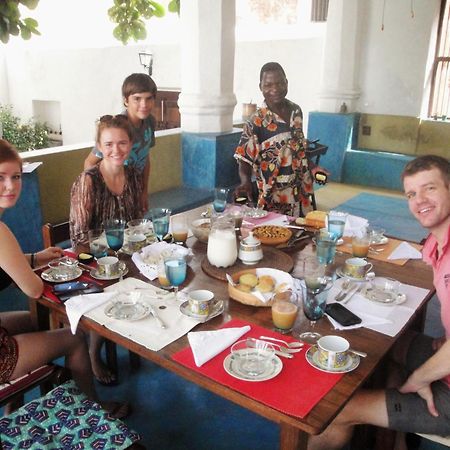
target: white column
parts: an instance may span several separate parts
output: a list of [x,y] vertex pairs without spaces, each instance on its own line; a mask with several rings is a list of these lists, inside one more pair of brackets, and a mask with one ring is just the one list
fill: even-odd
[[182,88],[178,103],[180,108],[181,118],[181,126],[184,131],[197,133],[216,132],[227,132],[232,130],[232,123],[233,111],[236,104],[236,98],[233,92],[235,42],[235,0],[190,0],[182,1],[180,14],[182,39],[181,40],[181,71]]
[[355,111],[356,102],[360,95],[359,82],[359,46],[363,9],[360,0],[331,0],[329,4],[328,15],[321,88],[319,95],[320,103],[319,111],[328,112],[339,112],[341,104],[345,102],[349,112]]

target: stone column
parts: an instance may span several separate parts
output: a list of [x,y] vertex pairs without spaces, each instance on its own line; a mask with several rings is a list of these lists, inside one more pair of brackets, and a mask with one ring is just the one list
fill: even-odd
[[363,9],[360,0],[332,0],[329,4],[327,23],[327,28],[322,75],[321,90],[319,94],[320,103],[319,110],[326,112],[339,112],[342,102],[346,103],[348,112],[355,111],[356,102],[360,95],[359,82],[359,46]]
[[232,121],[233,111],[236,104],[236,98],[233,92],[235,41],[234,31],[235,17],[235,0],[189,0],[182,1],[180,15],[182,28],[181,53],[181,73],[182,87],[178,102],[181,115],[181,127],[183,131],[195,133],[213,133],[228,132],[232,130]]

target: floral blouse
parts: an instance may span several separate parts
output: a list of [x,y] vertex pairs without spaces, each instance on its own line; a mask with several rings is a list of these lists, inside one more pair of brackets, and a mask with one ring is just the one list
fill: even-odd
[[290,123],[286,123],[280,116],[270,110],[265,104],[257,110],[244,126],[242,135],[234,156],[238,160],[251,165],[255,174],[259,193],[258,206],[270,210],[274,210],[286,214],[303,216],[312,209],[309,194],[313,192],[313,181],[304,148],[304,141],[302,112],[299,106],[287,100],[291,110]]
[[125,185],[121,195],[117,195],[111,192],[107,186],[100,171],[99,164],[79,174],[71,189],[70,220],[70,234],[72,245],[88,242],[88,229],[102,228],[105,221],[112,218],[123,219],[127,221],[143,217],[140,200],[142,192],[142,175],[133,166],[125,166]]

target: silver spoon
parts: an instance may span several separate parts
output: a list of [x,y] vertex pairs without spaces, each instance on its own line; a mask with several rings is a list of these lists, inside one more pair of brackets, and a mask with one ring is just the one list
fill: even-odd
[[283,344],[287,347],[286,350],[293,349],[301,349],[304,345],[304,343],[296,341],[294,342],[289,342],[279,339],[271,337],[265,336],[260,336],[259,339],[272,341],[277,342],[279,342]]

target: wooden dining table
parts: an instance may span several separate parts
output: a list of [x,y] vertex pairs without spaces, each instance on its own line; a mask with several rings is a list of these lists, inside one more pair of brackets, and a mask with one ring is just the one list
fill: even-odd
[[[316,328],[322,335],[335,334],[343,336],[349,340],[352,348],[366,352],[368,356],[362,359],[357,369],[344,375],[337,383],[313,408],[303,419],[293,417],[270,407],[197,372],[173,360],[172,356],[189,345],[186,335],[175,341],[158,351],[153,351],[129,339],[114,332],[94,321],[84,317],[80,321],[81,326],[88,330],[94,330],[102,336],[171,371],[200,386],[265,418],[278,424],[280,428],[280,450],[306,449],[308,435],[321,433],[341,410],[358,388],[364,385],[378,368],[383,365],[386,355],[405,330],[412,326],[421,328],[426,304],[434,293],[431,269],[420,260],[410,260],[403,266],[398,266],[382,261],[371,260],[377,275],[396,278],[399,282],[431,290],[401,332],[393,338],[366,328],[338,331],[324,318],[317,322]],[[229,298],[228,294],[227,283],[206,274],[202,269],[202,262],[206,255],[207,245],[200,242],[194,237],[189,237],[186,244],[194,252],[189,264],[187,280],[180,288],[195,289],[208,289],[214,292],[216,298],[225,300],[225,310],[223,314],[195,327],[195,331],[218,329],[231,319],[241,319],[269,329],[272,328],[270,308],[245,305]],[[41,328],[48,326],[49,310],[65,317],[65,306],[43,297],[36,300],[31,300],[30,307]],[[294,247],[285,251],[294,259],[293,277],[299,276],[297,270],[299,259],[314,253],[315,249],[312,241],[303,241]],[[140,274],[129,256],[124,255],[120,258],[126,262],[129,269],[128,275],[148,281]],[[294,336],[309,328],[309,321],[300,313],[293,332]],[[334,267],[342,265],[348,255],[337,252]],[[190,218],[198,216],[202,207],[188,213]]]

